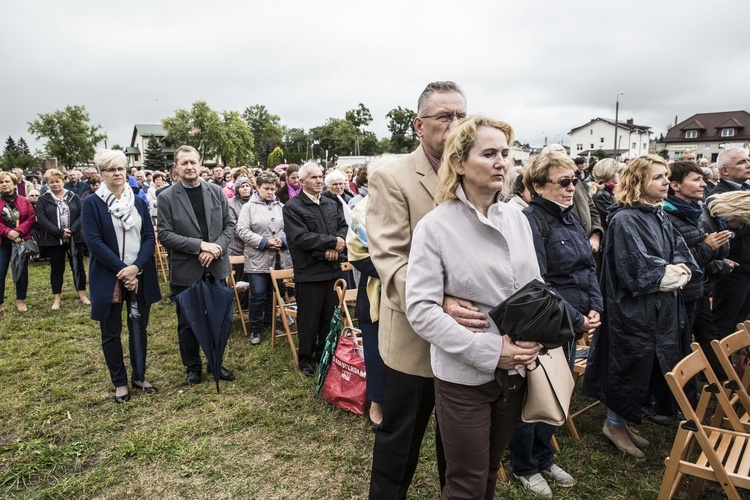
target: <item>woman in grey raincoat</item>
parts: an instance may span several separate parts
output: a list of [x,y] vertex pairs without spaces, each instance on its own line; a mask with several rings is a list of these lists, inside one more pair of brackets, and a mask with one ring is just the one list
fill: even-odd
[[701,273],[682,237],[672,226],[662,208],[662,202],[668,195],[669,169],[665,160],[658,156],[649,155],[636,158],[626,169],[614,194],[617,206],[610,214],[600,283],[605,302],[601,328],[592,343],[584,385],[586,395],[600,399],[609,409],[602,433],[621,451],[638,458],[645,457],[640,448],[647,446],[648,441],[630,431],[624,422],[640,423],[643,406],[653,394],[656,398],[659,414],[674,411],[670,392],[663,376],[680,360],[682,330],[687,327],[687,316],[679,290],[694,276]]

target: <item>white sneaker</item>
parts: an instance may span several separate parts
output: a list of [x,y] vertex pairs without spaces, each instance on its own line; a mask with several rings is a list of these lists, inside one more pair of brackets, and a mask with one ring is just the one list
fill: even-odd
[[568,488],[574,486],[576,483],[576,481],[573,477],[560,467],[553,463],[548,469],[541,471],[542,475],[548,479],[554,480],[556,484],[562,487]]
[[251,336],[250,341],[252,345],[258,345],[261,341],[261,337],[260,333],[251,333]]
[[526,489],[536,496],[545,497],[551,497],[552,495],[551,489],[546,481],[539,472],[530,476],[515,476],[524,487]]

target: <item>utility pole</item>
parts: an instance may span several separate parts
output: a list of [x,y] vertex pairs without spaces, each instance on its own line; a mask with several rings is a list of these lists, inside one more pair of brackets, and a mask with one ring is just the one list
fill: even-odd
[[618,130],[619,108],[619,96],[625,94],[621,92],[617,95],[616,100],[616,104],[615,127],[614,140],[613,144],[614,150],[614,156],[617,160],[618,150]]

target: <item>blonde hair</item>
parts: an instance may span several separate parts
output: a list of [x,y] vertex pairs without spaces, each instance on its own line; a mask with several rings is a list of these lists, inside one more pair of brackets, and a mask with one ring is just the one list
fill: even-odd
[[94,156],[94,162],[98,170],[101,171],[109,168],[118,166],[127,167],[128,162],[124,153],[119,150],[99,150]]
[[650,177],[651,168],[652,164],[659,164],[665,166],[667,177],[671,174],[667,161],[660,156],[656,155],[643,155],[632,160],[624,171],[617,186],[613,192],[616,204],[622,206],[631,206],[639,203],[643,203],[643,191],[644,185],[651,182]]
[[16,175],[10,171],[11,172],[5,171],[0,171],[0,180],[1,180],[5,177],[9,177],[11,180],[14,186],[16,186],[18,182]]
[[606,158],[597,162],[591,171],[591,175],[592,179],[590,183],[589,194],[593,197],[599,189],[604,189],[604,184],[622,170],[621,164],[614,159],[610,158]]
[[553,150],[549,152],[541,154],[533,159],[533,160],[524,170],[524,183],[532,196],[539,196],[535,190],[533,185],[538,184],[542,185],[548,182],[549,170],[553,167],[557,166],[570,169],[574,172],[577,170],[574,162],[567,154],[562,152]]
[[737,220],[745,224],[750,224],[750,192],[746,191],[729,191],[709,198],[709,210],[712,216],[728,221]]
[[58,178],[56,179],[64,180],[64,174],[58,169],[52,168],[47,170],[44,174],[44,180],[47,184],[53,178]]
[[480,127],[489,127],[497,129],[503,132],[509,145],[513,140],[513,129],[508,123],[479,115],[475,115],[460,121],[450,132],[445,141],[445,146],[441,162],[442,166],[439,171],[439,180],[436,198],[436,204],[457,199],[455,194],[461,180],[456,170],[457,164],[468,157],[469,152],[476,143],[477,132]]

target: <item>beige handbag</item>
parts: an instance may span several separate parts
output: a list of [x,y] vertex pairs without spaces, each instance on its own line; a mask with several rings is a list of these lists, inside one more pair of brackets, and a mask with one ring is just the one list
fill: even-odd
[[568,415],[571,398],[575,385],[570,368],[562,347],[558,347],[538,356],[535,368],[526,368],[526,395],[523,406],[521,417],[524,422],[531,423],[545,423],[555,426],[560,426],[564,424]]

